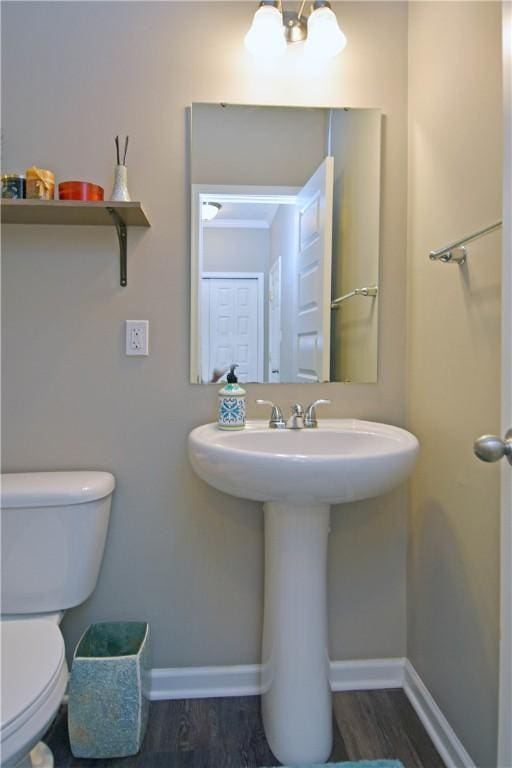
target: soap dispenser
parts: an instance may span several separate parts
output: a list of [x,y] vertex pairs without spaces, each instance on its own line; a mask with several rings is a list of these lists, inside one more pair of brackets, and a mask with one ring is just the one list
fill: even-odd
[[239,430],[245,428],[246,412],[246,391],[238,384],[238,380],[235,374],[235,370],[238,366],[233,363],[227,376],[227,383],[219,392],[218,417],[218,428],[225,430]]

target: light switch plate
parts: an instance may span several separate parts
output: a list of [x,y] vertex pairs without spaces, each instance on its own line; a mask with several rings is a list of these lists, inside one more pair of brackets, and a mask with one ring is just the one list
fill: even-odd
[[147,356],[149,353],[149,320],[126,320],[125,353],[130,356]]

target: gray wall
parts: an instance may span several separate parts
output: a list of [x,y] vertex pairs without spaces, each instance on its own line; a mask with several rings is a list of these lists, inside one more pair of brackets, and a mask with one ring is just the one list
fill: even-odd
[[203,271],[224,272],[263,272],[267,280],[269,265],[270,230],[265,228],[237,228],[219,227],[213,228],[203,227],[203,234],[204,249],[203,258]]
[[[189,313],[189,196],[187,106],[198,101],[381,107],[385,116],[381,245],[382,252],[380,365],[378,385],[248,385],[249,415],[256,416],[255,397],[271,397],[288,409],[290,402],[321,396],[333,399],[327,415],[362,417],[403,425],[405,416],[405,325],[407,6],[401,2],[343,2],[337,12],[350,42],[341,57],[323,64],[305,64],[297,51],[289,51],[278,68],[257,62],[243,48],[243,38],[255,9],[251,3],[34,2],[2,4],[2,110],[5,168],[20,170],[33,163],[56,170],[58,179],[83,178],[111,187],[115,133],[130,134],[129,181],[133,199],[142,199],[153,226],[148,230],[130,230],[128,288],[119,287],[117,241],[112,228],[3,227],[3,458],[5,470],[110,468],[118,479],[103,567],[94,597],[65,617],[63,628],[69,648],[89,622],[110,618],[146,618],[151,622],[155,667],[258,662],[261,631],[263,544],[261,506],[217,493],[193,476],[186,457],[186,437],[192,427],[215,418],[217,388],[188,385]],[[330,655],[333,659],[404,655],[406,646],[405,595],[406,537],[405,491],[399,490],[382,498],[333,509],[329,564]],[[124,319],[149,318],[151,331],[151,356],[137,359],[122,354]],[[31,56],[20,55],[20,41]]]
[[408,581],[408,656],[475,762],[480,768],[496,766],[496,751],[499,614],[499,466],[479,463],[472,454],[473,439],[484,433],[499,433],[500,329],[500,233],[495,233],[469,245],[469,258],[464,268],[429,263],[428,252],[501,218],[502,109],[501,100],[500,4],[496,2],[410,3],[409,44],[410,190],[409,203],[409,427],[418,435],[423,449],[411,485],[410,534]]
[[245,106],[210,104],[194,104],[191,118],[192,182],[196,184],[230,184],[276,186],[302,186],[325,158],[325,145],[327,113],[322,109],[298,110],[278,107],[271,109],[254,106]]

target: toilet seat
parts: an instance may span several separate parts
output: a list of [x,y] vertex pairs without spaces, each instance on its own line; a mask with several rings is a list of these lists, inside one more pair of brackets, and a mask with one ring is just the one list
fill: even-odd
[[68,675],[63,637],[57,625],[47,620],[30,620],[26,621],[1,621],[0,626],[2,675],[1,688],[0,737],[3,767],[15,766],[18,761],[28,753],[47,729],[59,707],[66,688]]

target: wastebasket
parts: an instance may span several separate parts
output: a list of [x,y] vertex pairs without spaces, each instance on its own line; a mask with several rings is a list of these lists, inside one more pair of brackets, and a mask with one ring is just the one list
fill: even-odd
[[97,758],[123,757],[136,754],[140,749],[146,730],[149,708],[147,693],[147,680],[150,666],[149,643],[149,624],[142,622],[106,622],[90,625],[79,642],[73,658],[69,687],[68,722],[71,749],[74,757]]

